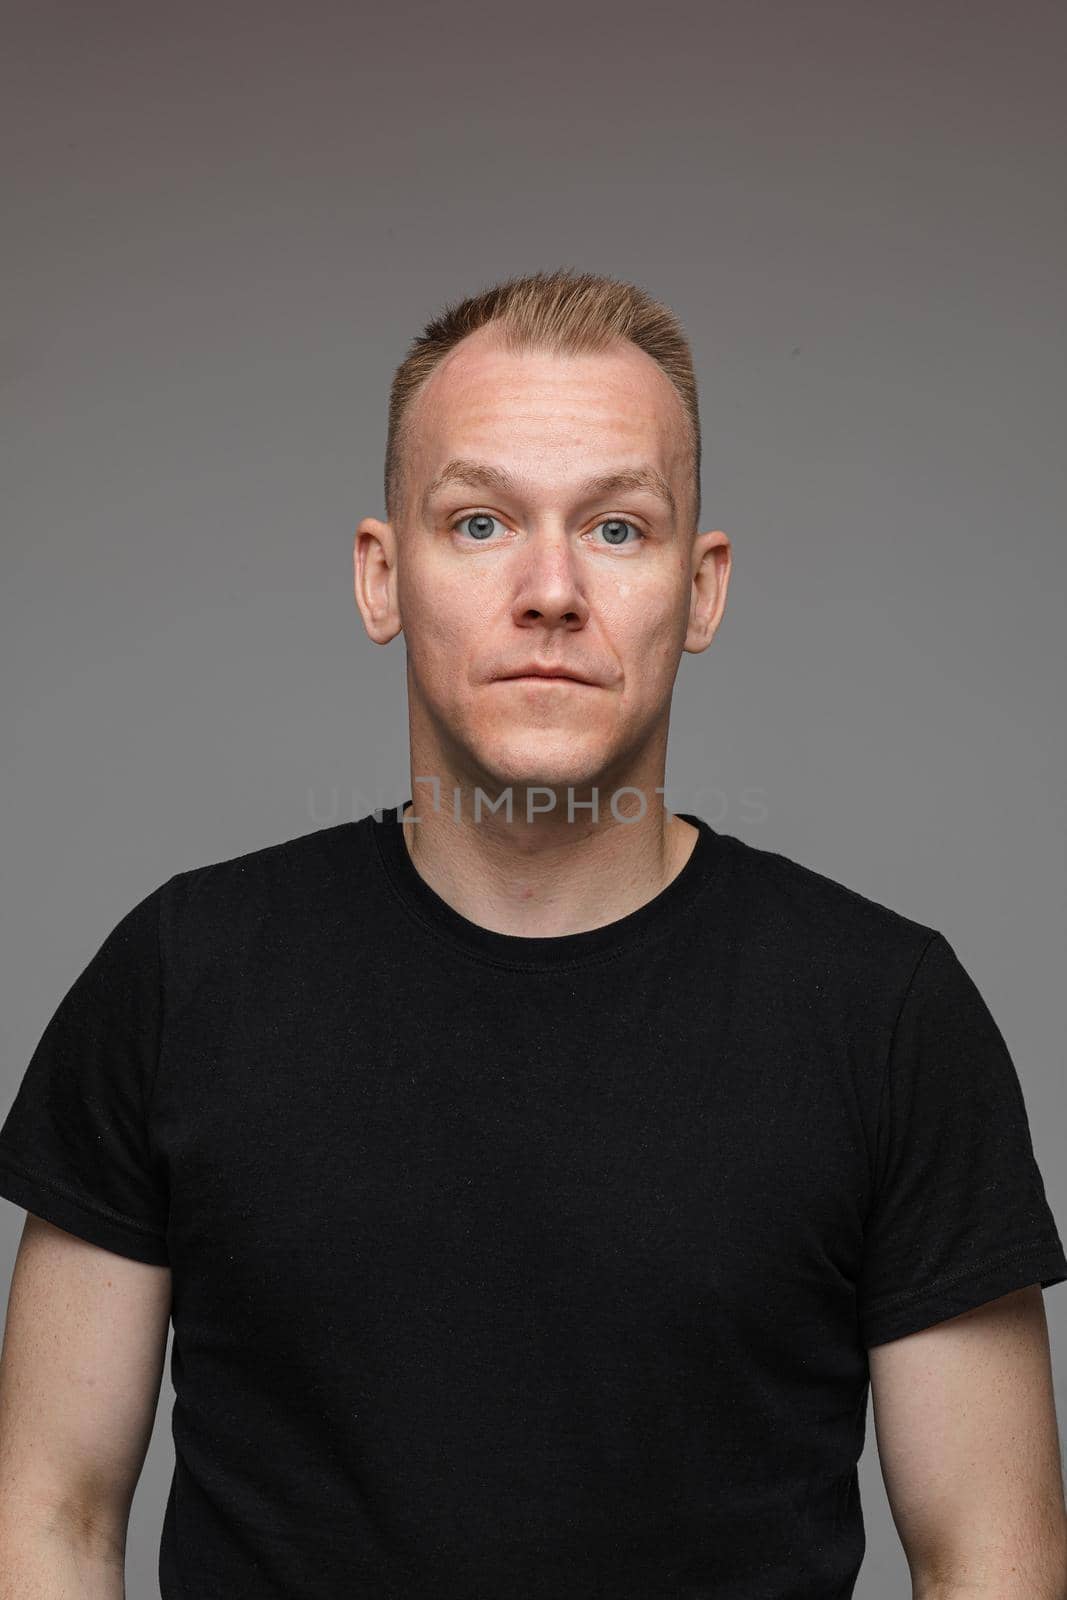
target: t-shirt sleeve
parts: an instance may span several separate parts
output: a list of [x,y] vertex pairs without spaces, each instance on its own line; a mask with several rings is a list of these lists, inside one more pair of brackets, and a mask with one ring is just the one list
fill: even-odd
[[121,918],[63,997],[37,1045],[0,1130],[0,1196],[93,1244],[149,1264],[168,1265],[166,1176],[152,1148],[146,1113],[158,1058],[162,1018],[162,988],[159,943],[159,895],[156,888]]
[[882,1083],[872,1202],[865,1223],[863,1261],[858,1288],[859,1328],[865,1348],[912,1333],[1032,1283],[1047,1287],[1067,1280],[1067,1262],[1034,1153],[1029,1122],[1019,1078],[1003,1037],[977,987],[942,934],[934,932],[924,948],[899,1011]]

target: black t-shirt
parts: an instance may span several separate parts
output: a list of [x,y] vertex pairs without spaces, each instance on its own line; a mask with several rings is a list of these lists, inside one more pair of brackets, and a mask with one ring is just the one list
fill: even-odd
[[1067,1265],[1036,1162],[1019,1080],[1000,1031],[946,937],[810,869],[684,815],[700,832],[684,868],[656,898],[612,924],[558,938],[503,935],[466,920],[426,884],[408,856],[396,808],[170,877],[123,917],[65,996],[37,1046],[0,1133],[0,1194],[89,1241],[173,1272],[174,1467],[158,1567],[164,1600],[677,1600],[836,1600],[851,1595],[865,1545],[856,1468],[865,1441],[869,1349],[1028,1284],[1064,1282]]

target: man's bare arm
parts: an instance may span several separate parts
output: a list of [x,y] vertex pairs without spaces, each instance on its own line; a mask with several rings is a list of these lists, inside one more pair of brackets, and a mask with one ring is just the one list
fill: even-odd
[[126,1532],[130,1506],[148,1448],[158,1399],[170,1317],[171,1275],[168,1268],[141,1263],[102,1249],[29,1213],[12,1273],[0,1363],[0,1600],[123,1600]]
[[878,1451],[889,1503],[911,1570],[914,1600],[1067,1600],[1067,1524],[1047,1325],[1041,1287],[1034,1284],[911,1335],[871,1348],[868,1354]]

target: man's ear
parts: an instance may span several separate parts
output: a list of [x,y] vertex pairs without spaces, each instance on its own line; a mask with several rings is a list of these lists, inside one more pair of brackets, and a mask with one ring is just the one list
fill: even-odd
[[693,543],[691,562],[692,578],[689,624],[683,647],[687,652],[700,653],[711,643],[723,615],[732,565],[732,549],[729,538],[720,529],[697,535]]
[[402,630],[397,594],[396,571],[397,546],[395,533],[391,524],[372,517],[365,517],[357,527],[353,549],[354,593],[367,633],[374,642],[385,645]]

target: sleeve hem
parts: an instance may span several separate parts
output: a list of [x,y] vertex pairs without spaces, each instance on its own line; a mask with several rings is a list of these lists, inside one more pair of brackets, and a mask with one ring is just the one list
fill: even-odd
[[1040,1284],[1042,1290],[1067,1280],[1067,1259],[1058,1235],[1053,1233],[1028,1243],[1021,1243],[996,1253],[976,1266],[941,1279],[927,1287],[884,1299],[860,1315],[861,1338],[866,1348],[912,1333],[957,1315],[1030,1284]]
[[165,1230],[157,1226],[125,1215],[79,1194],[61,1180],[32,1170],[0,1147],[0,1196],[91,1243],[149,1264],[170,1265]]

